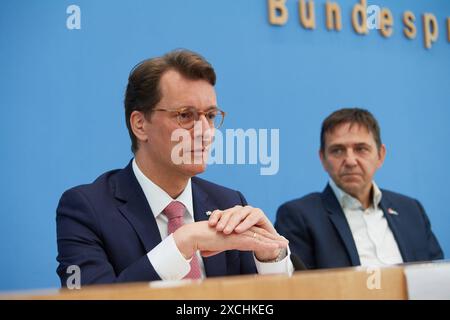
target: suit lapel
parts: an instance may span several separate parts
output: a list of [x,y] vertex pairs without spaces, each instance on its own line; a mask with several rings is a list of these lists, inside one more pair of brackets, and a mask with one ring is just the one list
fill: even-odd
[[[147,253],[162,241],[156,221],[150,207],[140,186],[135,176],[130,162],[127,167],[117,173],[114,183],[114,196],[123,203],[118,208],[121,213],[129,222],[135,230],[144,246]],[[192,178],[192,186],[194,217],[194,221],[203,221],[208,220],[207,211],[212,211],[219,208],[213,202],[209,200],[208,194],[199,186],[195,178]],[[223,252],[213,256],[203,259],[205,270],[207,276],[222,276],[227,274],[226,259],[226,254]]]
[[[382,199],[380,203],[380,206],[383,211],[385,217],[397,243],[400,252],[402,256],[404,262],[408,262],[413,260],[412,252],[409,252],[403,235],[407,233],[406,230],[402,230],[402,225],[403,227],[402,220],[403,216],[398,212],[389,199],[385,197],[385,193],[384,191]],[[390,213],[395,211],[395,214]]]
[[133,172],[131,162],[130,162],[127,167],[120,171],[117,175],[115,183],[115,197],[125,203],[118,207],[119,210],[134,228],[145,248],[146,252],[148,252],[154,248],[157,244],[161,242],[161,236],[156,221],[144,194]]
[[[201,188],[197,182],[195,176],[192,180],[193,208],[194,208],[194,221],[205,221],[209,218],[206,214],[207,211],[213,211],[219,208],[211,201],[210,201],[207,193]],[[225,251],[216,255],[206,258],[202,258],[204,263],[205,268],[205,272],[208,277],[215,276],[222,276],[227,274],[226,267],[226,256]]]
[[333,191],[328,184],[322,194],[322,199],[323,203],[329,214],[329,218],[334,225],[343,243],[350,258],[352,265],[355,266],[360,265],[359,256],[357,250],[351,231],[344,213]]

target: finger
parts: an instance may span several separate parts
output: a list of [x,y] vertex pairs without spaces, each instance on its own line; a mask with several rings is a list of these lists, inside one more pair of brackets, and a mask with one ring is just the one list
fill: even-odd
[[253,227],[249,230],[253,232],[252,237],[255,237],[255,232],[256,234],[256,239],[260,241],[267,241],[267,239],[269,239],[276,242],[281,245],[280,246],[284,248],[285,247],[289,244],[289,242],[286,238],[281,236],[277,233],[275,234],[268,232],[268,231],[261,228],[255,227]]
[[287,240],[285,238],[281,236],[277,233],[274,234],[264,229],[259,227],[253,226],[248,231],[257,233],[257,235],[261,235],[265,237],[274,240],[283,241]]
[[258,252],[265,251],[272,251],[283,247],[284,246],[280,243],[274,240],[269,239],[262,236],[252,237],[244,236],[245,240],[241,240],[241,242],[247,244],[245,245],[249,245],[247,250],[255,251],[253,252],[260,251]]
[[278,244],[279,246],[283,248],[287,246],[289,242],[287,239],[277,234],[276,235],[269,232],[261,228],[257,227],[252,227],[251,229],[241,234],[251,238],[255,241],[264,242],[274,242]]
[[246,206],[234,211],[231,216],[223,230],[224,234],[229,234],[235,230],[236,226],[240,224],[242,221],[246,219],[251,212],[252,208],[253,207]]
[[219,210],[214,210],[211,214],[208,220],[208,222],[209,226],[214,227],[220,219],[222,215],[223,211]]
[[233,248],[238,250],[245,251],[255,251],[272,250],[277,250],[280,246],[275,240],[267,239],[259,239],[256,237],[249,236],[245,234],[239,234],[233,233],[224,237],[229,239],[234,238],[233,244]]
[[216,226],[216,230],[222,232],[227,224],[228,224],[229,219],[230,219],[234,212],[240,210],[241,206],[235,206],[235,207],[227,209],[228,210],[223,211],[221,217]]
[[252,208],[251,212],[248,214],[247,218],[240,223],[235,229],[236,232],[241,233],[249,229],[253,226],[265,226],[267,223],[267,219],[263,212],[260,210],[256,208]]
[[197,244],[197,248],[201,252],[205,251],[207,255],[211,252],[220,252],[228,250],[232,250],[249,251],[260,252],[273,251],[288,246],[284,243],[281,243],[280,241],[267,238],[263,235],[259,235],[255,238],[251,236],[252,232],[249,232],[245,234],[232,233],[226,236],[223,232],[219,232],[212,228],[207,234],[207,237],[202,241]]

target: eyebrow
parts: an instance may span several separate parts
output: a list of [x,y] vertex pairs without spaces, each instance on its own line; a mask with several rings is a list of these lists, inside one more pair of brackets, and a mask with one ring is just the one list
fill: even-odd
[[371,145],[364,142],[360,143],[355,144],[356,147],[365,147],[372,148],[372,147]]
[[331,144],[333,145],[329,145],[327,149],[332,149],[341,148],[345,148],[345,145],[343,144]]
[[[359,142],[361,143],[357,143],[350,145],[353,147],[367,147],[369,148],[373,147],[371,145],[364,142]],[[346,148],[346,145],[342,144],[333,144],[329,146],[328,149],[345,148]]]
[[[201,110],[195,106],[191,105],[184,105],[186,106],[182,106],[178,109],[193,108],[199,110]],[[214,109],[218,109],[218,106],[214,105],[212,105],[208,107],[203,111],[209,111]]]

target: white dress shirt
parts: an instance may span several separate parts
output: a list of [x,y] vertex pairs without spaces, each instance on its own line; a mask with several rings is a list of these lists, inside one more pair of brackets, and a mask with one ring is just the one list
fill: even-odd
[[[147,254],[149,261],[162,280],[179,280],[189,273],[190,269],[190,259],[186,260],[176,245],[172,234],[168,236],[168,218],[161,212],[173,201],[178,201],[182,203],[186,209],[184,217],[184,223],[186,224],[194,222],[191,180],[190,178],[186,187],[177,199],[172,199],[166,192],[145,176],[136,163],[134,158],[132,164],[133,171],[144,193],[153,214],[156,220],[162,241]],[[293,266],[289,258],[290,252],[288,247],[288,254],[284,259],[278,262],[263,263],[254,258],[258,273],[263,274],[283,273],[291,275],[293,271]],[[204,264],[199,252],[196,252],[200,266],[202,278],[206,278]]]
[[360,260],[362,266],[380,266],[396,264],[403,262],[397,243],[385,217],[383,211],[379,206],[382,197],[382,193],[374,181],[373,184],[373,199],[372,204],[369,208],[364,209],[360,201],[341,190],[330,178],[330,185],[334,192],[343,210],[353,236]]

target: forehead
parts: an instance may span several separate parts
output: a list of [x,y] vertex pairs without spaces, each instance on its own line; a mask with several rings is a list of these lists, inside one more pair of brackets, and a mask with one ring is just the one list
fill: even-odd
[[208,107],[212,105],[216,105],[216,95],[214,87],[210,83],[205,80],[196,80],[188,79],[175,70],[169,70],[162,75],[159,85],[161,94],[161,104],[177,107],[186,106],[194,106],[199,108]]
[[344,123],[337,126],[332,130],[325,133],[325,142],[327,146],[339,144],[347,145],[364,143],[372,145],[376,144],[373,134],[363,125],[356,123]]

